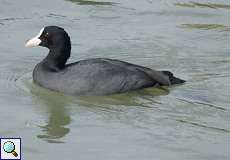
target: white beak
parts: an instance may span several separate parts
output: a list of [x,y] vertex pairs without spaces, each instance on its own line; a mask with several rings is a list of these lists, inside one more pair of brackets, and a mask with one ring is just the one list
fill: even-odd
[[37,46],[42,42],[39,38],[43,32],[44,28],[42,28],[39,33],[38,35],[31,39],[26,42],[25,47],[28,47],[29,48]]
[[27,41],[27,44],[26,42],[25,47],[31,48],[32,47],[38,46],[41,42],[41,40],[37,37],[32,38],[31,40]]

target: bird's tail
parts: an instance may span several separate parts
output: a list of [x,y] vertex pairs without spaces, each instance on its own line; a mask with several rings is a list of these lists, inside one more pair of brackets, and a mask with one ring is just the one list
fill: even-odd
[[181,84],[187,82],[184,80],[180,79],[176,77],[174,77],[173,73],[172,73],[168,71],[162,71],[163,73],[164,74],[168,76],[170,81],[171,85],[177,84]]

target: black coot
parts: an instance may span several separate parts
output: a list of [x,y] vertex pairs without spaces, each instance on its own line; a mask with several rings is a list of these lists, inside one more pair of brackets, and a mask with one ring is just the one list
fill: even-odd
[[105,95],[124,92],[134,90],[150,87],[162,86],[163,85],[167,86],[171,85],[184,83],[185,81],[178,78],[174,77],[172,73],[168,71],[156,71],[148,68],[118,60],[103,58],[88,59],[69,64],[65,64],[70,56],[71,48],[71,43],[70,38],[63,28],[55,26],[48,26],[43,28],[38,35],[27,42],[25,47],[41,46],[49,48],[49,54],[39,63],[35,66],[33,73],[33,79],[35,83],[45,88],[52,90],[74,95]]

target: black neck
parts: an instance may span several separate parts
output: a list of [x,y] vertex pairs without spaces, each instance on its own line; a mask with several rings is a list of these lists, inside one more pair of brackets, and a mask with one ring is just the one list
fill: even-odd
[[71,48],[71,44],[67,42],[60,45],[54,45],[59,47],[52,47],[51,45],[49,53],[46,57],[42,62],[42,65],[47,69],[53,71],[58,71],[63,69],[64,68],[67,61],[70,56]]

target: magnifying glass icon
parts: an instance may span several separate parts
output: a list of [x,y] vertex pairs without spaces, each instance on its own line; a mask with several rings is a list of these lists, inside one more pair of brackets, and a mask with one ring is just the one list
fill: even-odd
[[17,152],[15,150],[15,146],[13,142],[12,141],[8,141],[4,143],[3,148],[6,153],[10,153],[14,155],[16,158],[18,156]]

